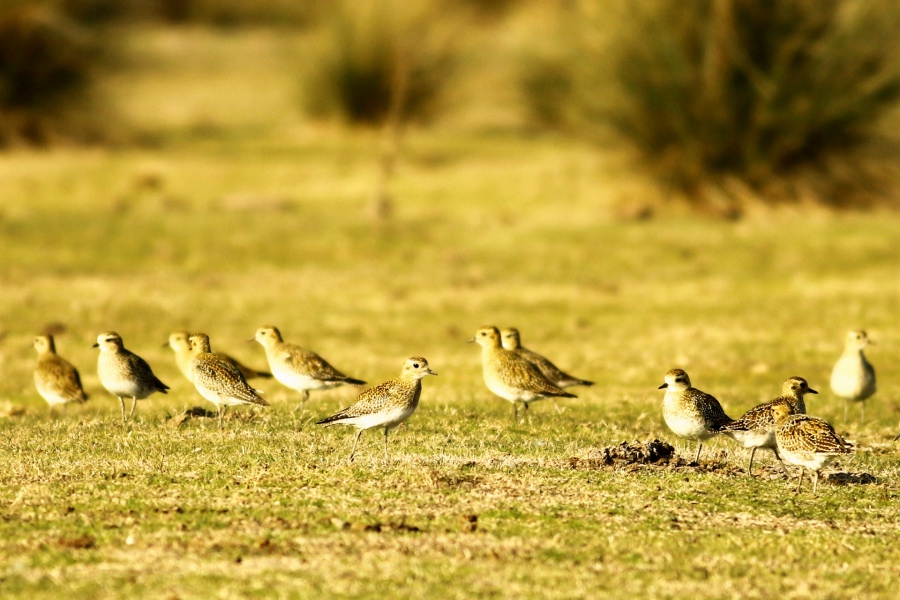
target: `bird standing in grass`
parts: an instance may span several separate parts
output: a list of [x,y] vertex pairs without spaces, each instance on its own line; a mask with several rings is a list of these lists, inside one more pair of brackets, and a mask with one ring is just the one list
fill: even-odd
[[[98,375],[102,385],[119,399],[122,413],[123,425],[133,416],[138,400],[144,399],[157,392],[165,394],[169,388],[156,377],[145,360],[124,348],[122,339],[117,333],[109,331],[99,335],[93,347],[100,349],[98,360]],[[130,412],[126,418],[124,397],[132,398],[132,406]]]
[[547,379],[535,365],[516,353],[502,348],[499,330],[493,326],[486,326],[477,331],[474,338],[468,341],[478,343],[482,348],[483,380],[490,391],[513,404],[514,410],[514,420],[518,423],[518,405],[523,403],[525,411],[528,411],[529,403],[547,398],[564,397],[572,398],[577,397],[565,391]]
[[275,379],[284,385],[301,393],[301,403],[297,408],[302,410],[311,390],[319,390],[330,389],[343,384],[364,385],[365,381],[346,376],[317,354],[294,344],[284,342],[277,327],[267,326],[257,330],[254,339],[264,347],[271,372]]
[[333,415],[317,422],[322,425],[343,424],[359,428],[348,461],[353,461],[360,436],[364,430],[384,426],[384,444],[385,458],[388,458],[388,434],[413,414],[418,405],[421,393],[421,379],[428,375],[438,375],[429,366],[427,360],[421,357],[411,357],[405,361],[400,376],[366,390],[359,395],[355,403]]
[[861,421],[864,421],[865,401],[876,392],[876,381],[874,368],[867,360],[863,352],[864,348],[871,342],[864,330],[848,332],[843,353],[834,366],[831,374],[830,385],[834,393],[845,400],[844,411],[844,423],[847,423],[847,409],[850,402],[861,402]]
[[[505,328],[500,331],[503,348],[517,354],[538,368],[542,375],[549,381],[561,389],[576,386],[592,386],[594,382],[572,376],[564,372],[547,358],[521,345],[520,334],[516,328]],[[554,402],[557,412],[561,412],[556,404],[555,397]]]
[[79,373],[75,367],[56,353],[54,338],[50,335],[37,335],[34,340],[34,347],[38,354],[38,359],[34,373],[34,382],[38,392],[48,403],[51,410],[58,405],[66,405],[70,403],[84,403],[88,398],[83,389]]
[[781,396],[775,399],[752,408],[741,417],[724,425],[719,431],[724,435],[730,437],[739,443],[745,448],[752,448],[748,469],[748,475],[752,475],[752,467],[756,449],[765,448],[772,450],[776,457],[781,462],[775,439],[775,420],[773,408],[777,404],[786,404],[790,409],[792,414],[806,414],[806,408],[804,398],[805,394],[817,394],[817,391],[809,387],[807,382],[804,378],[795,376],[788,379],[783,384]]
[[[191,381],[191,363],[194,357],[189,339],[190,335],[187,331],[178,331],[170,334],[169,339],[163,346],[173,350],[177,367],[188,380]],[[225,353],[215,352],[217,356],[239,369],[245,379],[262,378],[272,378],[271,373],[256,370],[241,363],[237,360]]]
[[812,470],[814,474],[813,496],[816,494],[819,472],[840,456],[851,454],[853,451],[849,444],[839,437],[829,423],[821,419],[801,414],[792,414],[788,404],[775,404],[772,409],[776,420],[776,441],[781,456],[788,462],[801,467],[796,493],[800,492],[805,468]]
[[211,352],[209,338],[205,333],[194,333],[189,338],[193,358],[191,363],[190,378],[198,392],[217,407],[218,423],[221,430],[224,417],[228,407],[243,404],[251,404],[261,406],[268,406],[267,402],[258,395],[258,391],[250,387],[240,370],[230,362]]
[[658,389],[666,389],[663,404],[663,417],[668,427],[678,436],[699,442],[697,454],[694,462],[698,463],[702,448],[702,442],[718,434],[719,430],[732,421],[725,413],[717,399],[711,395],[692,387],[688,374],[681,369],[672,369],[665,374],[665,381]]

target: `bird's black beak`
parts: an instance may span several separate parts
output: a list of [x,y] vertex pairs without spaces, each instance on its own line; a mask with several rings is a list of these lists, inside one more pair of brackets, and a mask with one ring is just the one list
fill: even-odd
[[817,394],[819,393],[815,390],[811,388],[808,388],[808,392],[813,394]]
[[664,383],[657,388],[659,389],[663,389],[668,387],[668,384],[666,383]]
[[95,343],[90,347],[93,348],[97,348],[99,347],[99,343]]

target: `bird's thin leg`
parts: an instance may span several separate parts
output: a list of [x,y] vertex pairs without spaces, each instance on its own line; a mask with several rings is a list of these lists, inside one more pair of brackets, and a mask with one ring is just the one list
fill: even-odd
[[354,440],[353,446],[348,461],[352,463],[357,447],[358,442],[362,433],[365,430],[360,429],[357,434]]
[[529,403],[527,402],[523,402],[524,411],[523,418],[523,422],[524,422],[530,425],[531,423],[531,419],[529,411]]
[[865,419],[865,401],[863,401],[859,404],[861,404],[861,411],[860,424],[864,423]]
[[305,404],[309,397],[309,390],[302,390],[300,404],[294,408],[294,412],[299,410],[302,416],[305,411]]
[[813,496],[815,496],[816,495],[817,485],[819,478],[819,471],[817,470],[815,471],[814,472],[814,481]]
[[385,458],[387,461],[389,457],[388,448],[388,437],[389,429],[385,427],[384,434],[384,448]]
[[702,446],[702,442],[698,444],[698,450],[695,459],[695,463],[699,464],[699,460],[703,445]]
[[132,418],[135,411],[136,406],[137,402],[137,398],[133,397],[133,401],[131,409],[129,415],[128,419],[130,420]]
[[748,476],[752,476],[752,467],[754,459],[755,453],[757,449],[755,446],[751,451],[750,459],[748,469]]
[[514,417],[513,422],[518,425],[518,402],[514,400],[513,405],[514,413]]
[[784,474],[787,475],[789,474],[787,469],[785,465],[778,452],[777,448],[773,448],[773,453],[774,451],[775,456],[778,460]]
[[127,421],[125,409],[125,405],[123,397],[118,397],[120,403],[122,418],[123,427],[127,422]]
[[800,476],[799,476],[797,489],[795,490],[795,494],[799,494],[801,487],[804,474],[804,470],[803,467],[800,467]]

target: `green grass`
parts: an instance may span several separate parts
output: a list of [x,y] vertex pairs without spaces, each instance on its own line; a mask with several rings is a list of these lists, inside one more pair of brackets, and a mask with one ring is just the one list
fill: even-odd
[[[157,137],[144,148],[9,153],[0,158],[0,387],[0,425],[0,589],[5,597],[472,597],[890,597],[898,574],[895,533],[900,522],[897,451],[890,441],[898,431],[896,214],[836,214],[810,209],[764,211],[734,223],[686,217],[673,211],[647,221],[621,220],[622,205],[654,201],[654,190],[612,156],[560,139],[452,126],[411,133],[396,183],[397,210],[393,221],[375,228],[362,213],[375,173],[376,139],[366,133],[311,126],[274,107],[287,106],[292,90],[285,79],[266,87],[249,56],[278,56],[283,43],[260,33],[232,34],[231,46],[211,34],[187,30],[180,40],[150,32],[134,40],[157,58],[122,80],[124,109]],[[353,430],[315,427],[311,421],[353,401],[355,389],[315,393],[302,420],[290,412],[297,397],[275,383],[260,383],[273,406],[266,410],[237,409],[221,434],[212,419],[195,418],[174,427],[171,417],[206,402],[180,376],[163,342],[174,329],[206,330],[216,348],[262,368],[262,349],[245,341],[266,322],[278,325],[287,339],[317,350],[344,371],[374,383],[395,375],[408,355],[424,355],[440,376],[426,379],[419,412],[391,436],[392,459],[382,458],[380,432],[364,433],[354,465],[346,465]],[[687,458],[695,448],[668,433],[661,419],[662,375],[675,365],[686,369],[697,386],[718,396],[732,416],[777,394],[785,377],[801,374],[820,392],[807,406],[857,442],[859,451],[833,470],[875,475],[875,485],[821,485],[817,497],[794,491],[766,453],[757,476],[745,476],[747,454],[721,439],[706,447],[702,467],[598,468],[590,460],[603,447],[633,440],[667,439]],[[486,322],[520,327],[524,343],[577,375],[598,381],[556,415],[549,402],[533,405],[531,424],[513,425],[508,404],[490,395],[481,381],[479,350],[465,341]],[[122,431],[116,401],[98,385],[92,342],[103,330],[116,329],[172,389],[140,403],[134,425]],[[828,391],[827,378],[848,327],[865,326],[877,343],[868,352],[881,382],[863,423],[842,421],[842,404]],[[53,323],[66,325],[56,347],[80,369],[92,400],[52,417],[32,386],[32,335]],[[213,72],[223,91],[243,74],[255,83],[218,100],[211,128],[195,126],[209,99],[200,92],[178,96],[171,47],[194,48],[198,60],[233,60],[234,72]],[[145,111],[153,95],[183,98],[177,111]]]

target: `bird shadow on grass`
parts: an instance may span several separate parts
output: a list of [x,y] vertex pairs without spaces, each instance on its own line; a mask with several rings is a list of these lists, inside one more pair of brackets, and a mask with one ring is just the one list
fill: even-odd
[[173,427],[178,427],[190,419],[199,418],[217,419],[217,411],[209,410],[203,407],[195,406],[184,411],[173,415],[167,415],[166,418],[167,424]]

